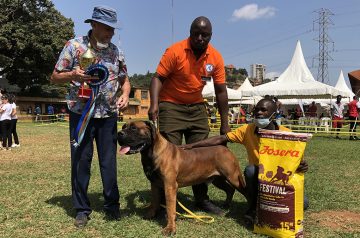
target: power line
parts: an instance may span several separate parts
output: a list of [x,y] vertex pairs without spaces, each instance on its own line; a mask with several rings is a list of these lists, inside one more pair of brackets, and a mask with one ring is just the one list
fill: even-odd
[[360,24],[355,24],[351,25],[346,25],[334,27],[330,27],[328,28],[334,29],[349,28],[351,28],[360,27]]
[[300,33],[292,35],[288,37],[283,38],[276,41],[270,42],[272,43],[264,44],[264,45],[240,52],[237,53],[229,56],[223,57],[226,59],[233,58],[240,55],[247,54],[252,52],[257,51],[264,48],[277,44],[290,39],[312,32],[312,30],[307,30],[307,31]]

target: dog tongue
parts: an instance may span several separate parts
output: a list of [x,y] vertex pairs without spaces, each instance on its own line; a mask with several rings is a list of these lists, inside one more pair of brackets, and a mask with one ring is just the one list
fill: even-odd
[[130,149],[130,147],[128,146],[121,146],[120,151],[119,149],[120,154],[126,154]]

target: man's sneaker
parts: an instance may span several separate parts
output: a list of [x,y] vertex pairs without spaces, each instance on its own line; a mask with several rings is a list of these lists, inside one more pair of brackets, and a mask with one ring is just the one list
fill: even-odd
[[121,217],[120,212],[117,208],[116,210],[105,210],[106,219],[109,220],[113,220],[117,221],[120,220]]
[[255,220],[256,212],[256,210],[250,209],[249,210],[248,209],[244,215],[244,218],[245,222],[249,225],[253,225]]
[[82,228],[86,226],[87,223],[90,218],[88,217],[89,216],[83,213],[79,213],[79,215],[78,213],[75,219],[74,225],[78,228]]
[[222,216],[223,214],[224,216],[224,211],[223,211],[218,207],[212,203],[208,200],[204,200],[200,202],[195,203],[197,204],[195,205],[202,210],[206,212],[211,213]]

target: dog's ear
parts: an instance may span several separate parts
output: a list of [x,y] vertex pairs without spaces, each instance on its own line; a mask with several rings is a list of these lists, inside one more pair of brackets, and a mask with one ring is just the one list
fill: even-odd
[[145,121],[145,124],[149,127],[151,135],[152,140],[155,140],[157,133],[157,129],[153,121]]

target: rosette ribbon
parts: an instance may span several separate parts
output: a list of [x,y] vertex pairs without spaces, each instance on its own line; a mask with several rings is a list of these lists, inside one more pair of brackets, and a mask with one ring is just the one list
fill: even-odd
[[95,104],[99,91],[100,86],[108,80],[109,73],[108,69],[104,65],[98,64],[93,64],[86,70],[85,74],[99,77],[99,79],[87,83],[90,87],[92,91],[88,100],[82,112],[82,114],[75,131],[73,137],[74,139],[70,142],[75,148],[78,147],[83,139],[87,126],[94,112]]

